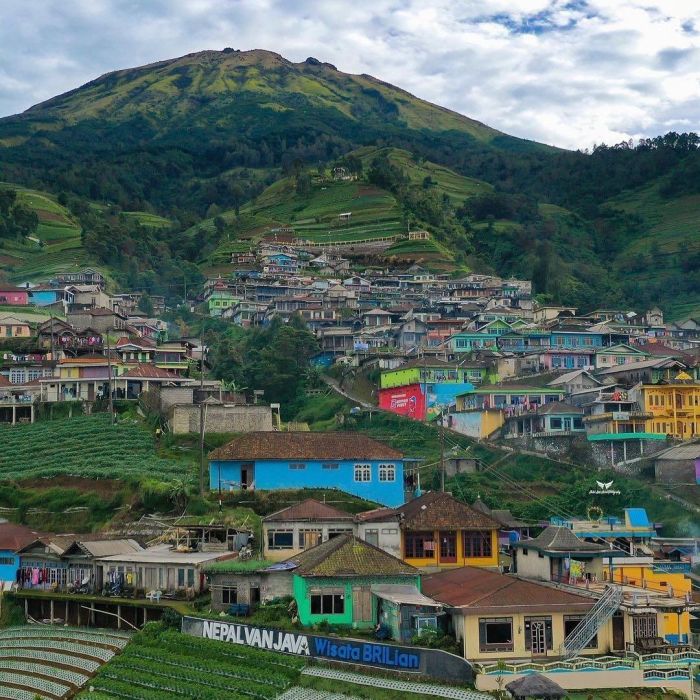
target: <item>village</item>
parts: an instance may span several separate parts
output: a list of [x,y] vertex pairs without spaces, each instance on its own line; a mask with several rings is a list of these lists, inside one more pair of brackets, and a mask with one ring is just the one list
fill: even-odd
[[[479,499],[469,503],[421,484],[422,460],[361,433],[313,430],[281,420],[280,403],[250,387],[247,394],[207,374],[207,348],[199,337],[171,337],[165,299],[136,292],[110,293],[100,271],[87,269],[0,290],[3,350],[0,367],[0,420],[9,427],[45,420],[55,408],[89,414],[131,403],[160,417],[162,430],[172,434],[236,434],[208,454],[202,477],[211,496],[286,491],[298,494],[294,503],[262,517],[259,530],[196,519],[181,523],[151,518],[116,531],[79,535],[46,532],[8,522],[0,523],[0,578],[31,621],[135,629],[173,609],[184,615],[183,632],[263,648],[269,624],[349,638],[344,653],[325,637],[284,641],[288,653],[364,658],[353,638],[384,645],[367,667],[400,668],[399,659],[445,681],[429,657],[429,647],[445,649],[468,664],[452,672],[482,691],[497,692],[505,671],[509,681],[532,679],[533,662],[564,688],[673,687],[688,693],[688,664],[700,662],[696,614],[700,540],[695,536],[668,538],[641,506],[610,512],[582,503],[579,513],[551,512],[548,521],[526,522]],[[319,346],[310,363],[328,376],[328,386],[366,412],[386,412],[437,427],[440,432],[545,457],[570,458],[629,474],[649,464],[659,484],[697,489],[700,452],[700,320],[665,324],[662,310],[603,309],[580,315],[575,308],[538,304],[527,281],[472,274],[460,278],[419,267],[361,270],[336,250],[311,248],[288,229],[272,231],[250,254],[236,254],[230,277],[213,276],[187,304],[190,311],[247,329],[297,317],[315,334]],[[331,489],[369,505],[350,511],[304,494],[307,489]],[[480,470],[478,459],[456,453],[442,461],[443,476]],[[599,482],[591,471],[590,488],[599,503],[615,493],[614,482]],[[356,397],[356,376],[374,377],[373,388]],[[198,622],[199,611],[209,611],[211,621]]]

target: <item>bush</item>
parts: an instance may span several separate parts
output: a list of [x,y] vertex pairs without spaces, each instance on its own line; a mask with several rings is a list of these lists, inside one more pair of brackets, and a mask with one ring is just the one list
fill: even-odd
[[179,631],[181,628],[182,619],[182,615],[181,615],[171,608],[166,609],[161,618],[161,622],[166,629],[174,629]]

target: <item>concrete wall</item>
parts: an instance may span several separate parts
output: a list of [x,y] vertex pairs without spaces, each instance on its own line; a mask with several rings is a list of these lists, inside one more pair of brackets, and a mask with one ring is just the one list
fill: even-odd
[[378,541],[378,547],[388,553],[397,558],[401,559],[402,555],[401,536],[398,522],[395,521],[391,522],[370,522],[357,524],[357,537],[367,542],[368,532],[373,530],[377,531]]
[[288,572],[278,572],[272,573],[255,572],[251,573],[220,573],[210,574],[211,604],[213,610],[222,611],[228,609],[228,604],[224,604],[222,598],[222,587],[237,587],[237,599],[239,603],[250,604],[251,600],[251,588],[258,587],[260,591],[260,601],[264,603],[274,599],[292,595],[292,575]]
[[[264,431],[273,431],[272,409],[268,406],[249,406],[205,404],[205,433],[222,433]],[[174,434],[192,433],[199,431],[200,419],[200,405],[171,405],[168,422],[171,430]]]
[[690,459],[686,460],[675,460],[663,459],[658,460],[654,463],[655,475],[655,481],[660,482],[674,484],[692,484],[696,483],[696,473],[695,460]]

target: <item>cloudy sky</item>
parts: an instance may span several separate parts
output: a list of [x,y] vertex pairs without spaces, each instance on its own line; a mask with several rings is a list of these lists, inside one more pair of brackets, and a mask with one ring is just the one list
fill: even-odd
[[283,0],[0,0],[0,116],[12,114],[111,70],[135,66],[204,49],[270,49],[298,62],[311,55],[351,73],[368,73],[514,135],[572,148],[667,132],[700,129],[700,2],[693,0]]

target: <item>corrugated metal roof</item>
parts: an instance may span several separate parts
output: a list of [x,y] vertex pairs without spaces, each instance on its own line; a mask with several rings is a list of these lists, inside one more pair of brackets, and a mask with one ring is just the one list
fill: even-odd
[[372,593],[378,597],[398,604],[403,604],[436,607],[442,607],[442,603],[436,601],[421,593],[415,585],[383,584],[375,584],[370,587]]
[[700,443],[695,443],[691,444],[688,444],[676,446],[654,456],[654,460],[692,460],[700,458]]

